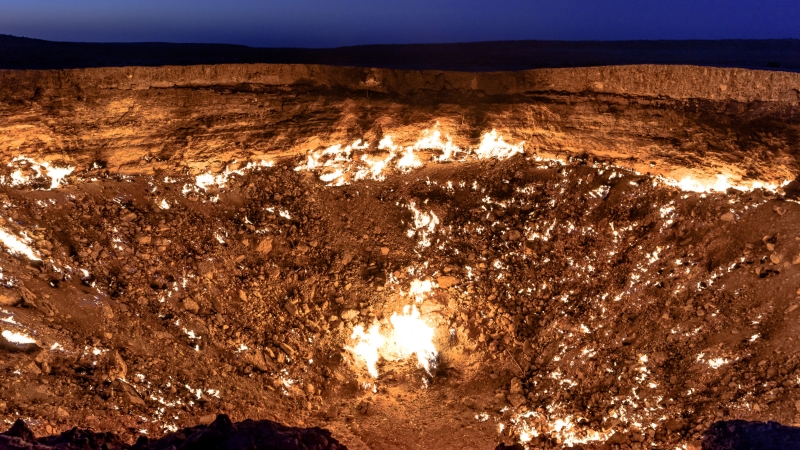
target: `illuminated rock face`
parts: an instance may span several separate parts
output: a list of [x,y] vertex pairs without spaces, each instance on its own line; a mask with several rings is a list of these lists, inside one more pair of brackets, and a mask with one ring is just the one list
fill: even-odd
[[730,418],[792,420],[800,373],[795,339],[800,251],[795,184],[798,104],[791,87],[797,75],[683,67],[635,67],[495,74],[419,73],[302,66],[229,66],[149,69],[128,68],[40,73],[0,73],[2,94],[0,188],[0,412],[4,420],[26,419],[39,436],[78,426],[156,437],[228,412],[234,420],[271,419],[294,425],[324,425],[347,446],[381,448],[492,448],[500,441],[543,447],[613,444],[676,447],[697,444],[708,425]]
[[[8,160],[23,155],[42,161],[54,159],[81,172],[93,167],[120,173],[199,173],[210,167],[220,172],[227,164],[302,155],[359,141],[377,147],[384,135],[392,135],[390,144],[403,149],[423,140],[422,130],[433,130],[438,122],[437,145],[449,144],[462,149],[474,148],[480,157],[481,136],[493,129],[511,143],[525,142],[526,151],[548,157],[592,155],[638,170],[679,180],[689,177],[713,186],[721,174],[731,179],[779,183],[796,173],[795,150],[800,132],[798,74],[679,66],[636,66],[537,70],[507,73],[472,73],[399,71],[299,65],[224,65],[152,68],[115,68],[51,71],[0,71],[1,151]],[[368,156],[361,162],[372,170],[382,161]],[[367,170],[356,177],[373,178],[372,171]],[[404,158],[405,151],[398,151],[396,162]]]

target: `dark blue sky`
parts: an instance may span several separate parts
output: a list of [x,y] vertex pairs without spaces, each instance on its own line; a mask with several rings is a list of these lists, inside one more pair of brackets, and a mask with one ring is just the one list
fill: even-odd
[[372,0],[52,0],[0,0],[0,33],[54,40],[111,42],[150,41],[235,43],[256,46],[289,46],[322,47],[382,43],[417,43],[536,39],[575,40],[774,38],[800,38],[800,0],[551,0]]

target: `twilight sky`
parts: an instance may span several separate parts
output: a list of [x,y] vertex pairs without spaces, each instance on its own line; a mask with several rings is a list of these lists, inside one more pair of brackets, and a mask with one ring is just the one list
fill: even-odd
[[149,41],[230,43],[270,47],[330,47],[360,44],[458,42],[495,40],[550,39],[559,40],[698,39],[750,38],[800,38],[800,5],[799,0],[428,0],[58,0],[0,0],[0,33],[53,40],[111,42]]

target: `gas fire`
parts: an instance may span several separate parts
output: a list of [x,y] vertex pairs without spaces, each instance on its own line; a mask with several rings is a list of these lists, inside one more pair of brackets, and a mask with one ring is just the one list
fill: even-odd
[[438,353],[433,343],[434,329],[422,319],[419,310],[413,305],[408,305],[403,308],[402,314],[394,313],[389,320],[390,329],[381,328],[381,324],[376,319],[366,332],[363,325],[357,325],[353,330],[351,337],[355,342],[353,346],[347,347],[357,359],[364,363],[368,371],[373,378],[378,378],[377,362],[382,358],[388,361],[404,360],[415,354],[419,365],[430,375],[436,366],[436,358]]

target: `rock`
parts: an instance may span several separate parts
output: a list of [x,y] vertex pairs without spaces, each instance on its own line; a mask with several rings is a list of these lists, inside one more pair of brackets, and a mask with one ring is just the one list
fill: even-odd
[[728,212],[721,215],[720,218],[723,221],[732,222],[734,219],[734,214],[730,212]]
[[2,434],[6,436],[19,438],[24,441],[35,441],[35,436],[32,431],[22,419],[19,419],[14,422],[12,426],[9,430]]
[[141,236],[137,238],[138,243],[141,245],[149,245],[152,241],[152,237],[148,235],[144,236]]
[[782,216],[786,213],[786,209],[780,206],[774,204],[773,209],[778,215]]
[[800,400],[796,400],[798,401],[795,401],[795,407],[798,413],[800,413]]
[[382,255],[384,256],[388,255],[390,250],[389,247],[381,247],[381,249],[380,250]]
[[314,395],[315,391],[313,384],[309,383],[305,385],[305,391],[308,396],[310,396]]
[[22,299],[22,306],[32,308],[36,308],[36,302],[37,296],[32,292],[28,289],[22,286],[19,288]]
[[261,240],[255,249],[260,253],[266,255],[272,251],[273,247],[273,239],[270,237]]
[[437,283],[439,287],[443,289],[447,289],[458,284],[459,280],[455,277],[451,276],[439,276],[437,279]]
[[672,432],[676,432],[681,430],[685,428],[687,424],[684,420],[680,419],[670,419],[665,422],[665,426],[668,430]]
[[4,289],[0,293],[0,307],[14,307],[22,303],[23,299],[21,295],[17,292]]
[[59,406],[56,410],[56,416],[57,418],[62,419],[66,418],[70,416],[69,412],[67,411],[63,408]]
[[200,308],[199,304],[195,301],[189,298],[187,298],[183,300],[183,306],[185,310],[189,312],[194,314],[198,314]]
[[118,351],[115,350],[113,353],[111,363],[112,367],[109,371],[109,376],[112,380],[119,379],[125,379],[127,375],[127,366]]
[[629,439],[628,440],[628,435],[617,432],[613,432],[615,433],[606,441],[606,443],[613,444],[622,445],[627,443]]
[[516,377],[511,380],[510,385],[510,391],[508,391],[512,394],[523,394],[522,383],[519,378]]
[[280,347],[287,356],[292,357],[294,353],[294,349],[292,347],[285,343],[280,343],[279,345]]
[[353,319],[358,316],[359,316],[359,312],[355,310],[350,309],[343,311],[340,315],[340,317],[342,321],[349,321]]
[[240,300],[241,300],[245,302],[248,300],[248,297],[246,292],[242,290],[239,290],[238,293]]
[[800,254],[796,256],[795,256],[793,260],[792,259],[792,264],[796,265],[800,264]]
[[126,214],[121,217],[121,220],[124,222],[130,222],[136,220],[137,216],[135,213],[131,212],[127,214]]
[[798,309],[799,305],[797,304],[791,304],[784,312],[784,314],[789,314],[794,311]]
[[523,405],[527,402],[527,400],[523,395],[519,394],[509,394],[506,398],[509,403],[515,408],[518,408]]
[[257,370],[261,372],[268,372],[269,368],[268,364],[263,352],[257,350],[251,353],[247,353],[243,358],[244,362],[250,365]]
[[216,420],[216,415],[212,413],[213,414],[209,414],[201,416],[198,420],[198,424],[201,425],[209,425],[214,422],[215,418]]
[[123,400],[128,403],[145,407],[146,403],[133,386],[121,380],[117,380],[117,384],[120,395]]
[[776,253],[772,253],[770,256],[770,259],[773,264],[779,264],[782,260],[781,256]]
[[297,316],[298,314],[298,308],[296,304],[291,302],[292,301],[287,301],[284,306],[285,309],[293,316]]
[[328,420],[332,420],[336,418],[340,415],[341,411],[341,410],[338,405],[333,404],[325,412],[325,416]]

